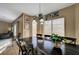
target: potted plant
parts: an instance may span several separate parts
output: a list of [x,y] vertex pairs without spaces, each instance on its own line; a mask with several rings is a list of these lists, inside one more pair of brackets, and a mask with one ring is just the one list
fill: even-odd
[[57,34],[52,34],[51,37],[51,39],[55,45],[54,47],[60,48],[62,40],[63,40],[62,36],[60,36]]
[[52,34],[51,37],[52,42],[53,40],[54,46],[52,50],[52,53],[50,54],[57,55],[62,55],[61,44],[62,46],[62,40],[63,40],[62,36],[60,36],[57,34]]

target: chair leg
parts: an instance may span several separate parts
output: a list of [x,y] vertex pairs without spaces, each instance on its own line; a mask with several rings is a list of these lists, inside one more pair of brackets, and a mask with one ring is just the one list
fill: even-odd
[[20,56],[20,50],[19,48],[19,53],[18,53]]
[[22,50],[22,55],[24,55],[23,52]]

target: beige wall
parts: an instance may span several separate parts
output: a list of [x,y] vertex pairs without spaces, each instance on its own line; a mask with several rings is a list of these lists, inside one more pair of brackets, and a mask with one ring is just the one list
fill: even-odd
[[[20,33],[21,33],[21,37],[23,38],[27,38],[32,37],[32,17],[27,15],[23,13],[17,20],[18,20],[17,23],[17,34]],[[27,24],[24,24],[27,22],[25,22],[28,18],[29,22],[28,25],[29,24],[29,29],[25,29],[25,26],[26,28]],[[30,39],[30,41],[31,41],[31,40]]]
[[75,9],[75,35],[77,39],[77,43],[79,44],[79,4],[76,4]]
[[8,29],[11,25],[11,24],[6,22],[0,21],[0,33],[3,33],[8,31]]
[[[32,31],[31,32],[32,28],[32,18],[29,16],[25,14],[24,13],[23,20],[23,37],[31,37]],[[29,28],[24,28],[27,27]],[[27,21],[27,22],[26,23],[26,21]]]
[[37,21],[37,34],[43,34],[43,24],[40,24],[40,21]]
[[17,24],[17,34],[20,33],[21,33],[22,38],[23,36],[23,16],[19,17],[18,21],[19,20]]
[[76,4],[72,6],[61,10],[60,13],[60,15],[65,17],[66,26],[66,30],[65,28],[66,32],[66,36],[75,37],[77,38],[77,44],[79,44],[79,4]]
[[75,6],[74,5],[69,7],[68,7],[61,10],[60,10],[59,14],[60,16],[65,18],[65,36],[74,37],[75,37]]

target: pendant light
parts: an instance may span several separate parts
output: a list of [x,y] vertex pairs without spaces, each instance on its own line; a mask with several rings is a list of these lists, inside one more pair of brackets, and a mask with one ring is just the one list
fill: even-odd
[[39,16],[38,17],[40,21],[40,24],[43,24],[44,23],[43,16],[41,12],[41,4],[39,2]]

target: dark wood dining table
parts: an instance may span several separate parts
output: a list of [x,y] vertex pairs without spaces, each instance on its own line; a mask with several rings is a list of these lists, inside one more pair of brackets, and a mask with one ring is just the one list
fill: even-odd
[[20,39],[21,41],[21,45],[25,46],[27,50],[30,48],[32,48],[34,52],[34,55],[48,55],[47,51],[45,49],[38,46],[35,48],[33,48],[33,44],[28,42],[26,38]]
[[[51,55],[50,51],[49,53],[50,50],[46,49],[43,47],[37,46],[36,48],[32,47],[33,45],[33,44],[28,42],[26,38],[23,38],[25,39],[21,40],[25,42],[24,46],[25,44],[26,48],[31,48],[29,47],[33,48],[33,50],[35,53],[35,55]],[[47,39],[46,41],[48,41]],[[44,46],[43,44],[42,46]]]

